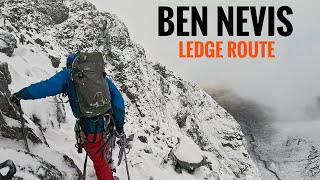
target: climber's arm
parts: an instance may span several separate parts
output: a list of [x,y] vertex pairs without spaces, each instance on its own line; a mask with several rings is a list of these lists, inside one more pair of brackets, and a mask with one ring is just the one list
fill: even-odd
[[56,95],[65,91],[68,82],[68,78],[70,78],[70,72],[67,70],[63,70],[58,73],[49,79],[36,83],[24,88],[15,94],[20,99],[26,100],[33,99],[38,99]]

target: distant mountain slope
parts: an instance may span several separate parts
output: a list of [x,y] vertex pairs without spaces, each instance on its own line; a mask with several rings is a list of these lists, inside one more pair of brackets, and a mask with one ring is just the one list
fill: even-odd
[[[313,126],[317,127],[320,124],[315,121],[301,122],[294,122],[290,121],[277,124],[274,120],[272,109],[264,106],[251,100],[247,99],[241,97],[231,90],[224,88],[208,88],[206,91],[222,106],[229,112],[231,113],[241,126],[248,142],[248,150],[251,156],[258,167],[263,179],[272,180],[313,180],[320,179],[320,157],[319,152],[320,144],[309,136],[303,134],[308,134],[308,132],[301,133],[307,129],[306,123],[309,126]],[[287,132],[282,132],[278,126],[286,126],[289,130],[291,126],[300,131],[290,134],[296,134],[291,136]],[[317,111],[316,107],[308,109],[314,117],[317,115]]]

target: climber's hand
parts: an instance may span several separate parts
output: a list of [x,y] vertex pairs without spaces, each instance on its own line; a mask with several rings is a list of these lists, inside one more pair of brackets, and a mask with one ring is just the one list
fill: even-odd
[[124,133],[123,128],[121,128],[117,127],[117,132],[119,133],[116,133],[116,137],[120,139],[117,141],[117,144],[121,147],[125,148],[129,148],[130,150],[129,144],[126,137],[125,132]]
[[10,101],[18,107],[20,107],[20,100],[17,95],[17,93],[14,93],[14,94],[10,96]]
[[116,132],[117,130],[116,137],[120,138],[125,135],[124,132],[124,131],[123,127],[116,127]]

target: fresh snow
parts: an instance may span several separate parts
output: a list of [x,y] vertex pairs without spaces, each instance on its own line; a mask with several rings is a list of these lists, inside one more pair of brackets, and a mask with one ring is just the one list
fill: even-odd
[[200,163],[203,159],[202,152],[198,145],[195,144],[193,140],[186,136],[184,136],[179,138],[180,141],[179,144],[174,152],[174,154],[179,160],[191,163]]

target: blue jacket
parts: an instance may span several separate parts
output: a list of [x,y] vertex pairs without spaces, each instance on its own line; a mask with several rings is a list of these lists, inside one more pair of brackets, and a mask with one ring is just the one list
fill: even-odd
[[[53,96],[65,92],[67,92],[70,101],[69,102],[72,109],[73,115],[78,118],[82,115],[81,114],[78,102],[74,84],[71,79],[71,75],[72,69],[66,69],[61,71],[52,77],[46,80],[36,83],[24,88],[17,93],[17,97],[24,100],[46,98],[44,97]],[[111,96],[111,100],[112,106],[114,113],[117,127],[122,128],[124,124],[125,110],[124,101],[122,95],[112,81],[106,78],[106,83],[108,83],[109,88]],[[97,133],[101,133],[103,129],[99,126],[97,131],[95,130],[93,125],[90,125],[88,131],[90,134]],[[99,122],[103,122],[102,116]]]

